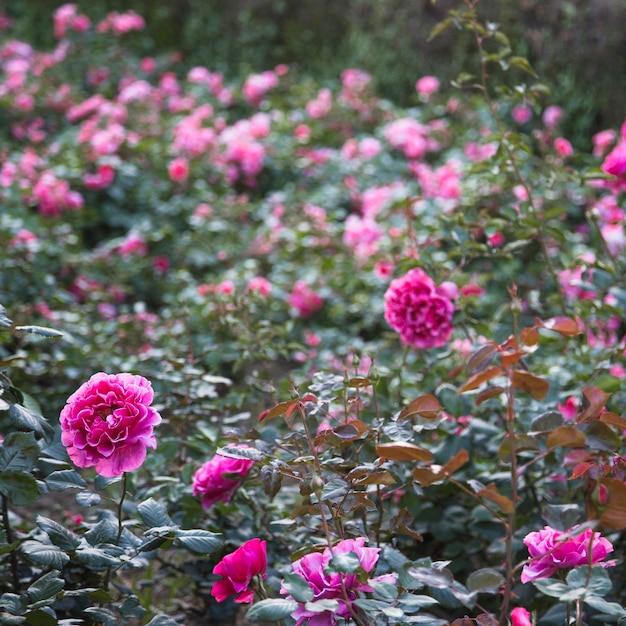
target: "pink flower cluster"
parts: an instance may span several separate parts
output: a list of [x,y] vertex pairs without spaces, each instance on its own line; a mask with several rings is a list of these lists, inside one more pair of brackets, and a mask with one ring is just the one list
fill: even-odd
[[195,473],[192,485],[194,496],[201,496],[201,504],[207,510],[217,502],[229,502],[234,493],[240,484],[240,480],[234,477],[244,478],[254,463],[252,460],[228,457],[217,453],[213,458],[202,465]]
[[151,383],[141,376],[128,373],[108,374],[100,372],[94,375],[69,397],[60,415],[60,423],[62,431],[62,442],[74,464],[80,467],[95,467],[96,472],[105,477],[113,477],[140,467],[145,460],[147,447],[156,448],[156,441],[153,431],[154,427],[161,422],[161,416],[151,405],[154,396]]
[[420,349],[428,349],[445,345],[453,331],[452,320],[455,308],[453,301],[458,295],[458,288],[452,282],[444,282],[438,288],[433,280],[420,268],[414,268],[403,276],[392,281],[384,296],[385,303],[384,316],[391,328],[398,332],[404,344]]
[[542,530],[529,533],[523,540],[528,549],[531,560],[522,570],[521,579],[522,583],[550,577],[562,569],[567,569],[579,566],[598,564],[607,567],[615,565],[614,561],[603,562],[609,553],[613,551],[613,546],[610,541],[589,529],[575,536],[570,536],[573,529],[564,532],[545,526]]
[[[302,602],[292,615],[298,626],[305,624],[312,626],[334,626],[337,622],[337,618],[350,619],[352,602],[360,597],[360,593],[374,590],[366,583],[360,582],[358,574],[344,574],[334,571],[329,567],[334,554],[352,553],[356,555],[363,570],[369,575],[373,572],[379,557],[380,548],[365,548],[365,538],[361,538],[342,540],[331,549],[327,547],[322,553],[316,552],[304,556],[292,564],[293,572],[304,580],[314,592],[313,602],[327,599],[338,601],[338,608],[334,611],[329,610],[321,612],[311,610]],[[393,576],[386,575],[377,577],[376,581],[395,582]],[[288,593],[283,587],[281,593]]]
[[222,580],[216,581],[213,585],[211,592],[218,602],[224,601],[227,597],[237,594],[234,600],[235,603],[248,603],[254,600],[254,589],[250,588],[254,578],[260,576],[262,580],[266,578],[267,563],[266,542],[256,538],[246,542],[233,552],[225,556],[213,569],[213,573],[222,577]]
[[301,317],[306,318],[310,317],[323,306],[324,302],[323,298],[315,292],[302,280],[297,280],[294,285],[293,289],[288,299],[289,304],[297,313]]

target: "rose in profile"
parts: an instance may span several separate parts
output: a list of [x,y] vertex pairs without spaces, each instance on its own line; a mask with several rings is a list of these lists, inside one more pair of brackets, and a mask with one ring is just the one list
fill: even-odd
[[522,607],[517,607],[512,610],[510,615],[511,619],[511,626],[532,626],[532,622],[530,616],[530,614],[528,610]]
[[616,565],[614,561],[603,562],[606,557],[614,548],[610,541],[589,529],[575,536],[567,536],[572,533],[572,529],[563,533],[546,525],[542,530],[529,533],[524,539],[524,543],[528,548],[531,559],[529,563],[524,566],[521,576],[522,583],[550,577],[560,569],[565,569],[592,564],[599,564],[605,567]]
[[267,576],[266,571],[267,567],[266,542],[256,538],[246,542],[232,553],[225,556],[213,569],[213,573],[223,577],[223,580],[219,580],[214,583],[211,593],[219,603],[231,595],[238,594],[234,599],[234,603],[245,603],[252,602],[254,598],[254,589],[250,588],[255,576],[260,576],[262,580]]
[[245,477],[253,464],[252,460],[228,457],[217,453],[213,458],[201,466],[194,475],[192,486],[194,495],[201,496],[201,504],[206,510],[219,501],[224,502],[229,502],[236,489],[240,484],[240,480],[232,477]]
[[402,277],[392,280],[384,296],[385,303],[384,314],[386,320],[393,330],[399,333],[403,343],[420,349],[427,349],[444,345],[450,337],[453,331],[452,320],[455,308],[453,301],[458,295],[457,286],[450,282],[445,282],[438,287],[430,277],[420,268],[414,268]]
[[156,441],[153,431],[154,427],[161,422],[161,416],[151,405],[154,396],[151,383],[144,377],[128,373],[108,374],[100,372],[95,374],[69,397],[60,415],[60,423],[62,431],[62,442],[74,464],[80,467],[95,467],[96,472],[105,477],[114,477],[136,469],[144,463],[147,448],[156,448]]

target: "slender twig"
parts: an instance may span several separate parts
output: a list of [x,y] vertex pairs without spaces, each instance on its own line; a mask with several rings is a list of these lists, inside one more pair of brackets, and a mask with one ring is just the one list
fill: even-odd
[[[15,539],[14,533],[10,523],[8,505],[8,498],[2,493],[2,511],[3,525],[5,530],[7,543],[12,544]],[[19,593],[20,587],[18,564],[16,551],[13,548],[10,553],[10,560],[13,583],[13,589],[15,593]]]

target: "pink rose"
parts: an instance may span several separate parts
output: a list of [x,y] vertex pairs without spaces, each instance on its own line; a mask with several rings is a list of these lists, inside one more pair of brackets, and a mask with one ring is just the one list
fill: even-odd
[[[360,537],[356,539],[349,539],[341,541],[331,549],[327,548],[321,553],[315,552],[304,556],[292,564],[293,572],[305,580],[314,593],[313,602],[325,599],[336,599],[339,607],[334,611],[315,612],[307,609],[305,603],[300,603],[299,607],[292,613],[292,617],[297,620],[296,626],[304,624],[317,624],[327,626],[334,626],[337,622],[336,617],[349,619],[351,615],[351,603],[360,597],[360,592],[373,591],[367,583],[361,582],[356,574],[345,574],[333,571],[328,567],[334,554],[352,553],[356,555],[364,571],[369,574],[373,571],[379,557],[380,548],[368,548],[364,546],[365,538]],[[376,580],[387,582],[395,582],[391,576],[380,576]],[[286,589],[281,589],[281,593],[287,593]]]
[[245,477],[254,463],[252,460],[234,458],[216,454],[212,459],[204,464],[195,474],[193,480],[193,495],[200,495],[202,506],[207,510],[218,501],[228,502],[241,482],[231,476]]
[[310,317],[323,306],[324,301],[322,297],[311,289],[304,281],[298,280],[294,285],[292,292],[288,299],[289,303],[297,312],[300,317],[306,318]]
[[602,170],[607,173],[618,177],[626,175],[626,141],[620,141],[605,158],[601,166]]
[[245,603],[252,602],[254,598],[254,590],[249,587],[255,576],[261,576],[262,580],[266,578],[267,561],[266,550],[266,542],[256,538],[246,542],[232,553],[225,556],[213,569],[213,573],[224,578],[214,583],[211,593],[219,603],[231,595],[238,594],[234,600],[235,603]]
[[532,626],[532,624],[529,611],[526,609],[521,607],[517,607],[511,611],[511,626]]
[[415,268],[403,276],[392,281],[385,294],[385,319],[394,330],[400,334],[403,343],[421,349],[427,349],[444,345],[448,340],[453,331],[452,320],[455,308],[452,300],[458,296],[458,290],[454,284],[447,282],[438,287],[430,277],[421,269]]
[[417,93],[422,96],[428,97],[439,90],[440,84],[439,80],[433,76],[422,76],[416,83],[415,88]]
[[153,431],[154,426],[161,422],[161,415],[150,406],[153,399],[153,390],[150,382],[141,376],[128,373],[108,374],[100,372],[94,375],[69,397],[60,415],[60,423],[62,431],[62,442],[74,464],[81,468],[95,466],[96,472],[105,477],[113,477],[140,467],[145,460],[147,447],[156,448],[156,441]]
[[531,558],[530,563],[524,566],[521,576],[522,583],[550,577],[560,569],[592,564],[599,564],[605,567],[613,566],[616,562],[612,561],[602,563],[608,554],[613,551],[613,546],[606,538],[602,538],[600,534],[589,529],[576,536],[565,538],[573,529],[563,533],[546,525],[543,530],[529,533],[524,539],[524,543],[527,547]]

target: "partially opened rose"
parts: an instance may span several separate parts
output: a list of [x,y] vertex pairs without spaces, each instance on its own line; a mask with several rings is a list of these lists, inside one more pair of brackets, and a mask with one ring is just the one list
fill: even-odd
[[231,595],[237,594],[234,599],[234,603],[245,603],[252,602],[254,598],[254,590],[250,588],[254,577],[259,576],[263,579],[267,576],[266,571],[267,567],[266,542],[256,538],[248,541],[232,553],[225,556],[213,569],[213,573],[224,578],[215,582],[212,588],[211,593],[219,603]]
[[141,376],[128,373],[108,374],[100,372],[94,375],[69,397],[60,415],[60,423],[62,431],[62,442],[74,464],[80,467],[95,467],[96,472],[105,477],[114,477],[139,468],[145,460],[147,448],[156,448],[156,441],[153,431],[154,427],[161,422],[161,416],[151,405],[154,396],[151,383]]

